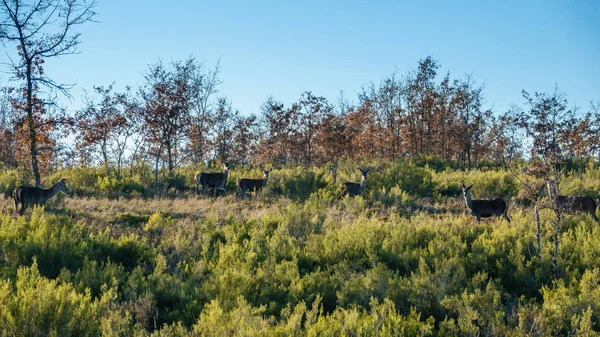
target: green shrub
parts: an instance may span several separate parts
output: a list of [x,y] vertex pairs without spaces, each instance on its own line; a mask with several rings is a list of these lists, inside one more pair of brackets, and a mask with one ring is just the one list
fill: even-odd
[[100,299],[93,300],[89,292],[78,293],[70,284],[44,278],[38,271],[35,259],[32,266],[19,268],[15,284],[0,279],[0,322],[0,334],[8,336],[95,336],[99,335],[101,330],[100,325],[101,319],[114,297],[111,291],[105,292]]
[[0,193],[6,198],[11,196],[14,189],[23,183],[22,182],[16,169],[11,170],[2,170],[0,173]]
[[170,217],[166,216],[161,212],[156,212],[151,215],[148,219],[147,223],[144,227],[144,231],[162,231],[166,227],[171,226],[176,222]]

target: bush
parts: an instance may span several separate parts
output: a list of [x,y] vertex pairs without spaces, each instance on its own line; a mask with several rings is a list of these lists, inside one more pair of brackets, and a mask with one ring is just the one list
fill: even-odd
[[0,174],[0,193],[6,198],[11,196],[14,189],[22,184],[22,182],[17,171],[18,170],[3,170]]
[[15,284],[0,279],[0,319],[3,323],[0,327],[0,334],[14,336],[35,336],[39,335],[64,336],[96,336],[100,334],[100,321],[110,302],[114,299],[112,291],[105,292],[101,298],[93,300],[89,292],[79,293],[68,283],[61,283],[56,280],[50,280],[45,278],[39,273],[35,259],[32,266],[19,268]]

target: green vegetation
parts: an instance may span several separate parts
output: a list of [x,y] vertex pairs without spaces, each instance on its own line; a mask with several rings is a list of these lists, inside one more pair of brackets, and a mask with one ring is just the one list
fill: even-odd
[[[0,200],[0,336],[78,336],[89,335],[126,336],[400,336],[524,336],[598,335],[600,328],[600,226],[587,215],[568,215],[561,224],[557,276],[552,257],[554,247],[551,210],[542,210],[542,253],[537,257],[536,230],[532,211],[521,198],[523,188],[510,172],[484,167],[463,172],[421,162],[373,163],[370,172],[364,199],[343,197],[342,181],[357,181],[360,175],[351,163],[341,163],[335,185],[328,167],[274,169],[260,198],[235,200],[235,180],[241,177],[261,177],[259,169],[231,169],[227,187],[230,194],[216,198],[194,195],[193,167],[184,168],[175,175],[184,188],[168,190],[162,198],[144,199],[152,193],[152,171],[143,169],[129,177],[106,176],[106,170],[78,168],[55,172],[50,182],[66,176],[76,196],[56,198],[43,208],[35,207],[19,218],[14,213],[12,199]],[[467,212],[459,189],[462,179],[473,184],[474,198],[506,197],[512,222],[485,218],[479,226]],[[563,192],[598,197],[600,170],[591,165],[582,174],[568,175],[562,181]],[[8,191],[25,178],[12,171],[0,173],[0,188]]]

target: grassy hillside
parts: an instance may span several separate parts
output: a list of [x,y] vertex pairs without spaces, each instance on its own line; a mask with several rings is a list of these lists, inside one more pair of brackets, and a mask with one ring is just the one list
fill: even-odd
[[[361,175],[350,165],[342,165],[338,184],[332,184],[328,168],[274,170],[265,193],[252,200],[235,200],[234,183],[238,177],[260,177],[259,171],[231,170],[227,196],[201,198],[193,194],[193,168],[180,171],[181,187],[154,199],[144,199],[152,177],[139,172],[131,178],[117,179],[88,168],[58,172],[47,180],[51,182],[68,176],[74,197],[61,196],[42,208],[30,209],[24,217],[15,217],[11,199],[0,199],[0,318],[0,335],[208,336],[246,335],[269,336],[427,336],[484,335],[530,336],[571,335],[591,336],[600,332],[600,224],[583,215],[568,216],[561,225],[557,275],[553,265],[552,212],[542,210],[542,253],[536,257],[535,222],[517,180],[507,171],[483,168],[466,172],[407,163],[372,164],[365,198],[343,198],[341,180],[357,181]],[[473,184],[474,198],[500,196],[509,200],[510,224],[500,219],[484,219],[479,226],[467,212],[459,188],[462,179]],[[568,176],[561,185],[562,193],[598,196],[600,170],[590,168],[580,176]],[[8,191],[22,178],[10,170],[0,176],[0,187]]]

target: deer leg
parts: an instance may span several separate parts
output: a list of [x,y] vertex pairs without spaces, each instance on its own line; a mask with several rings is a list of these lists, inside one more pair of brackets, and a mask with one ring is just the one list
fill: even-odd
[[503,214],[503,216],[510,224],[511,220],[509,218],[507,214],[507,210],[505,210]]
[[24,215],[24,214],[26,207],[26,206],[23,200],[21,202],[21,210],[19,212],[20,215]]
[[202,185],[202,187],[201,194],[204,195],[205,195],[206,191],[207,185]]
[[478,215],[476,215],[476,218],[477,224],[480,224],[480,216]]

